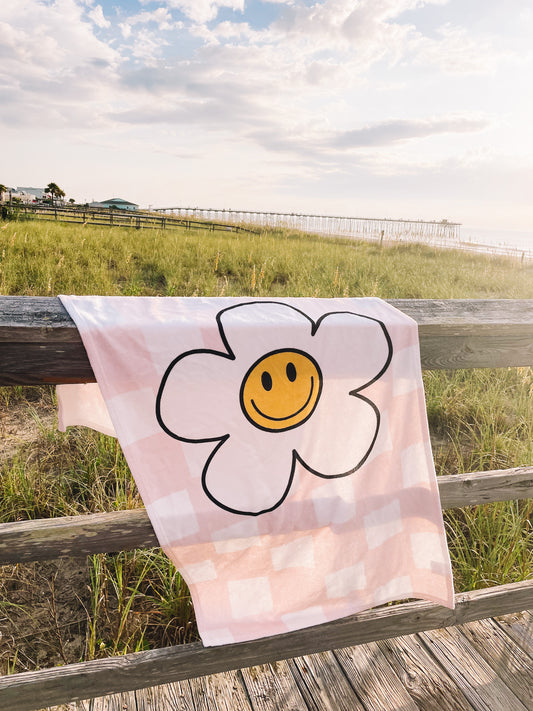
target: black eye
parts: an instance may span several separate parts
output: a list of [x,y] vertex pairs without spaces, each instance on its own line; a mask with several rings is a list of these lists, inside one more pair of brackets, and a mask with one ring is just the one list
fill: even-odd
[[297,376],[297,374],[295,365],[291,362],[289,362],[286,367],[286,373],[287,377],[290,382],[294,382]]
[[266,391],[270,391],[272,388],[272,378],[268,371],[264,371],[261,376],[261,382],[263,387]]

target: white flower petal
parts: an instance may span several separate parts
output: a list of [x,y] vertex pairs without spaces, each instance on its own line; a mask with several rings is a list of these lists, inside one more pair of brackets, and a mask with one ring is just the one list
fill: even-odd
[[217,505],[236,513],[255,515],[274,509],[283,501],[288,493],[293,478],[293,460],[292,451],[286,447],[276,447],[272,440],[275,435],[266,435],[258,431],[259,436],[244,441],[232,436],[218,445],[208,461],[204,470],[203,482],[206,493]]
[[278,349],[299,348],[304,350],[312,346],[312,337],[313,321],[297,309],[287,304],[276,302],[249,302],[229,308],[219,313],[219,322],[223,332],[222,337],[226,339],[227,345],[236,356],[238,361],[244,366],[244,371],[261,356]]
[[202,351],[191,351],[180,356],[168,369],[159,391],[157,412],[160,425],[171,435],[179,439],[194,441],[213,440],[221,437],[238,428],[242,415],[239,404],[239,394],[240,380],[235,377],[235,362],[221,353]]
[[366,459],[372,448],[377,434],[379,417],[376,406],[361,396],[342,395],[334,389],[325,387],[319,404],[311,420],[307,423],[304,434],[299,443],[295,445],[300,461],[315,474],[325,477],[341,476],[356,470]]
[[392,344],[384,326],[377,320],[350,312],[328,313],[318,323],[318,329],[313,339],[312,353],[319,363],[325,380],[344,381],[348,392],[363,387],[382,373],[389,363],[392,355]]

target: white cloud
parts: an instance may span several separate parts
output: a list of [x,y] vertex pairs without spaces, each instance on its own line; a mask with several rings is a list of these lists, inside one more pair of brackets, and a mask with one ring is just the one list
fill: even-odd
[[434,65],[445,73],[456,74],[490,74],[500,67],[502,62],[517,62],[519,58],[517,53],[510,50],[503,46],[499,38],[487,35],[475,36],[468,32],[466,28],[455,26],[448,23],[438,29],[438,39],[431,39],[427,37],[418,37],[411,46],[416,64],[425,66]]
[[[69,72],[70,68],[96,61],[114,63],[117,59],[116,52],[94,35],[91,24],[83,20],[83,9],[73,0],[55,0],[51,5],[40,0],[27,0],[23,4],[14,3],[10,6],[5,4],[0,7],[0,22],[4,28],[0,35],[0,50],[12,75],[17,76],[39,70],[39,74],[50,74],[57,71],[62,73]],[[6,70],[6,63],[0,69]]]
[[143,29],[135,34],[135,40],[132,44],[131,52],[134,57],[146,66],[152,66],[156,64],[157,57],[159,56],[164,46],[168,46],[168,42],[164,40],[154,32]]
[[128,17],[124,22],[120,23],[120,27],[123,37],[127,39],[132,34],[132,27],[139,25],[155,24],[159,31],[169,31],[175,29],[182,29],[183,23],[173,21],[171,13],[167,8],[160,7],[151,12],[143,11],[137,14]]
[[343,149],[388,145],[398,142],[407,141],[412,139],[425,138],[438,134],[453,133],[467,133],[479,131],[488,126],[488,121],[479,118],[450,116],[430,119],[406,120],[390,120],[337,134],[332,144],[333,147]]
[[27,0],[23,3],[3,4],[0,8],[0,85],[8,89],[0,104],[0,122],[11,125],[14,118],[20,125],[29,125],[37,120],[40,124],[67,125],[97,121],[92,102],[107,96],[121,60],[117,52],[94,35],[94,25],[84,18],[84,9],[73,0],[55,0],[52,4],[37,0]]
[[100,28],[106,28],[110,27],[111,23],[105,18],[102,7],[101,5],[97,5],[88,13],[88,17]]
[[[215,19],[220,8],[227,8],[238,11],[244,11],[245,5],[245,0],[165,0],[166,7],[178,9],[187,17],[196,22],[203,23]],[[141,0],[142,4],[148,4],[154,0]]]

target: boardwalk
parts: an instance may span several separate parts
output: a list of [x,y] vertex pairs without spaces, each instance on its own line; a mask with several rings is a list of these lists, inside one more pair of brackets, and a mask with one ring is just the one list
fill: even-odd
[[323,711],[529,711],[533,710],[533,612],[525,612],[358,646],[166,685],[53,708],[48,711]]
[[248,211],[219,209],[211,208],[169,207],[156,209],[157,212],[185,217],[221,221],[225,223],[255,225],[262,227],[294,229],[310,233],[359,239],[377,239],[434,242],[458,241],[460,237],[460,224],[446,221],[434,221],[352,217],[310,214]]

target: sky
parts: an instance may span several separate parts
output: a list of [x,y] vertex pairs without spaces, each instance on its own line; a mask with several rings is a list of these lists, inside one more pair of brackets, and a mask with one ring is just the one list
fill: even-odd
[[78,202],[120,197],[147,207],[192,207],[455,221],[474,228],[533,231],[533,3],[529,0],[239,0],[5,0],[0,3],[0,182],[10,186],[43,187],[52,180]]

